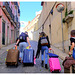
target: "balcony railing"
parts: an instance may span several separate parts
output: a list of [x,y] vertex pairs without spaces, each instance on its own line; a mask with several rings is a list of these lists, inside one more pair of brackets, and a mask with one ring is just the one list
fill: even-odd
[[20,21],[18,24],[18,28],[20,28]]
[[8,13],[7,15],[9,15],[12,19],[14,22],[14,14],[13,16],[12,11],[10,7],[9,6],[9,2],[3,2],[3,8],[4,6]]
[[18,18],[16,14],[15,17],[15,22],[18,23]]
[[16,20],[18,23],[18,17],[16,15]]
[[18,12],[20,15],[20,9],[18,7]]
[[14,23],[14,15],[12,13],[11,17]]
[[18,3],[16,2],[14,2],[14,6],[15,4],[18,8]]

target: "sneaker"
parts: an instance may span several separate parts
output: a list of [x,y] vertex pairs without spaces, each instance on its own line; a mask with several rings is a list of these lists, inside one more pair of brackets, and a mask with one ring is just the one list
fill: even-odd
[[45,68],[48,69],[47,63],[46,65],[45,63]]
[[20,56],[19,61],[21,64],[21,58]]
[[44,61],[42,61],[41,66],[44,67]]
[[23,63],[23,59],[22,62],[20,63]]

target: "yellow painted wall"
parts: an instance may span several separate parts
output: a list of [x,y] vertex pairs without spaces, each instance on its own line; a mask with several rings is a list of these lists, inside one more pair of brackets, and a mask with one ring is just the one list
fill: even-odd
[[[56,5],[59,3],[63,3],[65,7],[64,11],[62,13],[62,18],[66,17],[65,16],[66,5],[67,5],[68,13],[71,9],[75,9],[75,5],[74,7],[75,2],[66,2],[68,3],[64,2],[57,2],[53,10],[53,15],[49,15],[49,16],[44,25],[44,32],[49,36],[49,40],[51,36],[51,44],[60,49],[61,51],[62,49],[62,32],[61,17],[61,13],[59,13],[56,9]],[[75,18],[73,18],[73,19],[69,24],[65,23],[63,23],[63,32],[64,40],[65,52],[68,53],[70,42],[69,38],[70,40],[70,31],[73,29],[75,29]],[[55,2],[45,2],[43,5],[42,13],[41,14],[38,21],[38,28],[42,26],[45,20],[49,13]],[[49,26],[51,23],[51,35],[50,37]],[[38,34],[40,31],[41,33],[41,28],[35,33]],[[75,16],[75,11],[73,13]],[[35,36],[37,37],[37,35]]]
[[[34,40],[33,37],[34,36],[36,35],[33,34],[35,29],[34,29],[36,24],[37,24],[39,16],[41,15],[39,14],[27,25],[24,29],[24,31],[27,31],[29,36],[30,40]],[[37,26],[36,27],[37,29]]]

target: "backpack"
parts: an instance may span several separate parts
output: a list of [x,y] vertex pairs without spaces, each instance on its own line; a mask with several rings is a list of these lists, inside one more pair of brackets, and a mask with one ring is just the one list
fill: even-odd
[[46,37],[41,37],[41,45],[48,45],[48,41]]
[[25,40],[25,33],[22,32],[19,37],[21,41],[22,40]]

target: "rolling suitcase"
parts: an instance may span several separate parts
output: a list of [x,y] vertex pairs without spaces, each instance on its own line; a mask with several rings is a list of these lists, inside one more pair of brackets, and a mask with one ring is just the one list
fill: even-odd
[[55,57],[51,58],[53,57],[49,58],[49,61],[50,71],[54,73],[59,73],[61,70],[60,63],[58,58]]
[[18,64],[19,54],[19,50],[15,49],[9,49],[7,54],[6,61],[7,62],[5,62],[7,67],[10,65],[15,65],[17,68]]
[[75,65],[72,65],[72,67],[71,65],[69,69],[64,68],[64,73],[75,73]]
[[51,48],[50,52],[53,51],[51,52],[53,53],[48,53],[49,57],[49,62],[50,72],[57,73],[59,73],[61,70],[59,59],[58,57],[60,57],[58,55],[54,54],[54,52]]
[[[64,73],[75,73],[75,65],[71,65],[70,68],[66,68],[64,67]],[[69,55],[70,58],[72,55]],[[64,65],[64,63],[62,64]],[[66,58],[66,57],[65,56],[65,58]]]
[[25,49],[23,53],[23,66],[34,66],[34,50],[32,49]]

